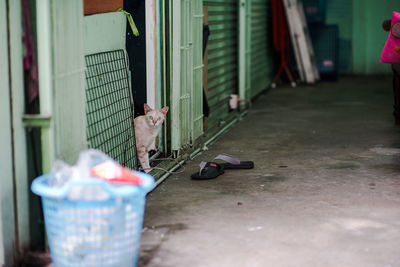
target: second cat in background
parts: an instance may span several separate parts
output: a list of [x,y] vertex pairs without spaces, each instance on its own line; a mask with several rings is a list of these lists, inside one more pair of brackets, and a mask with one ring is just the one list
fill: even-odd
[[135,134],[136,142],[137,153],[140,164],[142,168],[145,172],[149,172],[151,169],[149,163],[149,155],[148,153],[150,149],[154,149],[156,148],[151,146],[153,145],[163,122],[169,109],[168,105],[158,110],[152,108],[146,104],[144,104],[144,109],[145,115],[139,116],[134,119]]

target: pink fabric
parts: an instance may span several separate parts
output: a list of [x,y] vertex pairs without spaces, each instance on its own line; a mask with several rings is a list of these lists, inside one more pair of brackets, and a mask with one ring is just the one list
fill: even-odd
[[[398,38],[392,35],[391,31],[389,31],[389,35],[385,45],[383,49],[380,61],[382,63],[400,64],[400,38]],[[397,23],[400,23],[400,13],[396,12],[393,12],[392,16],[391,25],[392,26]]]
[[21,0],[23,15],[25,35],[24,38],[26,53],[24,57],[25,83],[27,107],[26,113],[35,113],[36,110],[35,105],[35,101],[38,96],[39,87],[38,76],[38,65],[36,59],[36,54],[34,46],[34,39],[32,26],[31,21],[31,17],[29,4],[29,0]]

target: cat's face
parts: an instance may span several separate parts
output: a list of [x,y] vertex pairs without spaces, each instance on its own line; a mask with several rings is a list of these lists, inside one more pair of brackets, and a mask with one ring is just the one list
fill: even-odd
[[168,106],[165,107],[159,110],[155,109],[151,109],[147,104],[144,104],[145,115],[146,117],[146,121],[149,126],[153,128],[157,128],[160,127],[164,120],[166,115],[169,108]]

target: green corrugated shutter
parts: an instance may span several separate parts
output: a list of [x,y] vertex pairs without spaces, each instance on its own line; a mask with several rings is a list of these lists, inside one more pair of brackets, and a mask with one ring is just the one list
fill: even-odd
[[270,25],[271,25],[271,13],[270,8],[271,4],[271,0],[251,0],[251,64],[250,68],[251,82],[251,97],[254,97],[269,86],[273,78],[273,61],[272,37]]
[[204,1],[204,6],[208,6],[208,17],[210,32],[208,47],[208,100],[210,107],[210,114],[208,120],[208,126],[210,130],[228,117],[229,109],[228,103],[230,94],[238,94],[238,46],[238,2],[235,0],[213,0],[211,1]]

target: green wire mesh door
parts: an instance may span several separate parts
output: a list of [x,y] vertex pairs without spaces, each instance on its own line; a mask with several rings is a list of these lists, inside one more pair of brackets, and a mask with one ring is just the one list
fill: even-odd
[[192,131],[191,135],[192,143],[194,143],[197,138],[203,134],[203,88],[202,84],[203,74],[203,59],[202,54],[203,10],[203,3],[199,0],[194,0],[192,4],[192,10],[191,10],[193,19],[192,26],[193,49],[192,54],[193,52],[192,59],[193,57],[192,68],[193,77],[192,90]]
[[180,97],[180,115],[179,119],[180,125],[180,135],[181,139],[180,141],[181,147],[185,147],[191,143],[192,121],[192,95],[193,77],[192,73],[193,59],[193,44],[192,29],[193,21],[191,9],[192,9],[192,0],[181,0],[181,58],[181,72]]
[[114,50],[85,56],[86,66],[86,90],[87,104],[86,108],[87,122],[87,135],[89,147],[98,149],[104,152],[116,160],[121,164],[132,169],[136,169],[136,151],[133,118],[134,113],[132,94],[129,80],[127,56],[125,50]]
[[181,12],[180,16],[181,20],[181,31],[180,62],[181,74],[179,98],[179,108],[180,106],[179,122],[180,138],[179,143],[181,148],[194,144],[196,139],[203,134],[203,123],[202,72],[203,68],[202,57],[202,20],[203,16],[202,11],[202,0],[181,0]]

